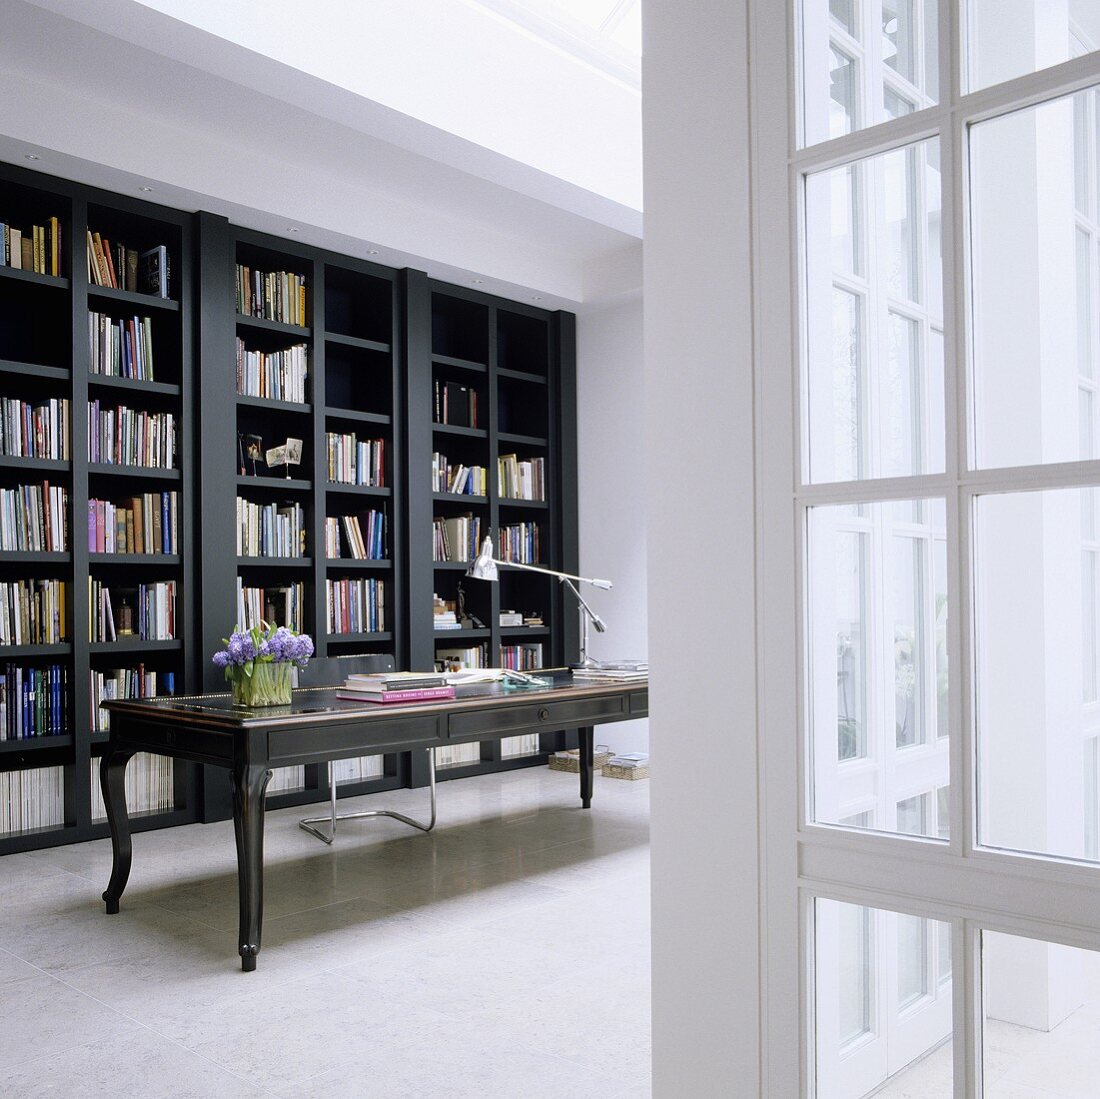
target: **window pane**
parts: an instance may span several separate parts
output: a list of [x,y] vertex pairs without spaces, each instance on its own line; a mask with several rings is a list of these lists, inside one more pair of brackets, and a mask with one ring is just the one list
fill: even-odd
[[990,846],[1079,859],[1085,858],[1085,785],[1081,760],[1087,739],[1095,733],[1095,716],[1083,700],[1090,694],[1095,665],[1092,635],[1098,611],[1096,588],[1082,570],[1084,496],[1093,490],[1074,488],[983,496],[976,500],[974,554],[979,841]]
[[1100,740],[1095,736],[1086,741],[1084,759],[1085,803],[1084,836],[1085,858],[1093,860],[1100,859],[1100,750]]
[[1082,554],[1082,699],[1085,704],[1100,701],[1098,694],[1098,629],[1097,610],[1100,605],[1100,586],[1097,582],[1100,551],[1088,547]]
[[[812,144],[881,122],[899,112],[902,100],[909,104],[904,111],[929,107],[938,99],[938,0],[870,0],[857,4],[850,0],[803,0],[800,6],[803,78],[803,143]],[[862,112],[856,105],[869,105]]]
[[988,931],[981,932],[984,1024],[982,1028],[985,1093],[991,1099],[1004,1096],[1080,1097],[1096,1095],[1100,1069],[1096,1041],[1097,1018],[1100,1013],[1100,955],[1093,951]]
[[1093,312],[1091,306],[1091,242],[1089,234],[1079,229],[1076,235],[1076,303],[1077,361],[1079,375],[1086,378],[1092,378],[1092,333],[1094,322]]
[[872,1093],[897,1099],[906,1096],[948,1096],[952,1094],[950,925],[920,917],[818,898],[814,914],[814,957],[816,1094],[819,1099],[859,1099]]
[[888,87],[884,91],[884,97],[883,101],[885,116],[889,119],[897,118],[913,112],[916,108],[913,102]]
[[941,711],[947,713],[947,602],[942,580],[928,581],[944,570],[945,509],[942,499],[812,508],[809,513],[808,703],[813,775],[813,819],[821,823],[882,829],[902,834],[946,838],[947,820],[937,818],[934,794],[949,783],[949,741],[938,733]]
[[[976,458],[981,467],[1072,461],[1077,457],[1077,437],[1079,350],[1085,338],[1078,324],[1082,287],[1089,277],[1078,269],[1079,238],[1074,233],[1073,99],[1065,97],[973,126],[970,131],[973,280],[973,397]],[[1088,324],[1094,323],[1087,306]]]
[[1006,15],[1005,0],[965,0],[967,47],[963,78],[966,89],[972,91],[1050,67],[1095,49],[1100,40],[1100,10],[1094,0],[1026,0],[1013,4],[1010,15]]
[[810,480],[816,482],[936,472],[944,470],[942,298],[939,173],[935,142],[926,142],[811,175],[806,182],[807,448]]
[[1091,93],[1084,92],[1073,97],[1074,125],[1074,157],[1075,205],[1078,212],[1086,216],[1089,212],[1088,203],[1089,198],[1090,146],[1089,107]]

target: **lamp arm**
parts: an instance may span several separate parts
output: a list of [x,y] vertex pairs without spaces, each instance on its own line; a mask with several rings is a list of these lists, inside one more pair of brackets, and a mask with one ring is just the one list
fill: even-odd
[[599,633],[605,632],[605,625],[599,615],[595,613],[585,600],[575,585],[565,576],[560,576],[559,581],[571,590],[581,606],[586,613]]
[[596,578],[586,578],[538,566],[492,558],[495,563],[501,566],[546,574],[562,580],[576,581],[580,583],[586,583],[605,590],[610,590],[612,586],[612,581]]

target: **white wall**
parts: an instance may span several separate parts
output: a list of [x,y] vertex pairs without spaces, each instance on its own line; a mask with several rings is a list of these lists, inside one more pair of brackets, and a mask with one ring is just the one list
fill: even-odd
[[[645,413],[642,349],[642,298],[578,316],[578,435],[580,574],[613,580],[614,588],[607,592],[587,588],[583,594],[608,625],[606,634],[590,634],[590,654],[597,659],[646,659],[647,652],[646,571],[646,529],[647,497],[645,471],[646,437],[642,431]],[[619,752],[649,751],[648,720],[606,726],[599,730],[599,740]]]

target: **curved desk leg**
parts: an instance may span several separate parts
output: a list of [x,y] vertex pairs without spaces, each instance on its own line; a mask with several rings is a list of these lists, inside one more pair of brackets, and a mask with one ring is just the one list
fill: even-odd
[[590,726],[579,728],[579,742],[580,758],[579,762],[580,778],[580,792],[583,808],[590,809],[594,782],[594,728]]
[[242,971],[254,971],[260,947],[262,927],[263,881],[264,794],[272,772],[265,766],[247,765],[234,769],[231,778],[233,788],[234,818],[238,863],[239,901],[239,952],[242,959]]
[[113,855],[113,865],[108,887],[102,895],[108,914],[118,914],[121,896],[127,884],[132,862],[132,842],[125,793],[125,768],[134,753],[110,747],[101,759],[100,770],[101,788],[111,835]]

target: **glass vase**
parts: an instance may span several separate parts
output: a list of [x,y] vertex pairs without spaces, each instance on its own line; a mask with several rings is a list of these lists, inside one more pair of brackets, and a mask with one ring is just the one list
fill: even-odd
[[239,677],[232,682],[232,695],[234,704],[251,708],[278,705],[289,705],[291,701],[291,666],[289,662],[255,663],[252,676],[247,676],[242,671]]

